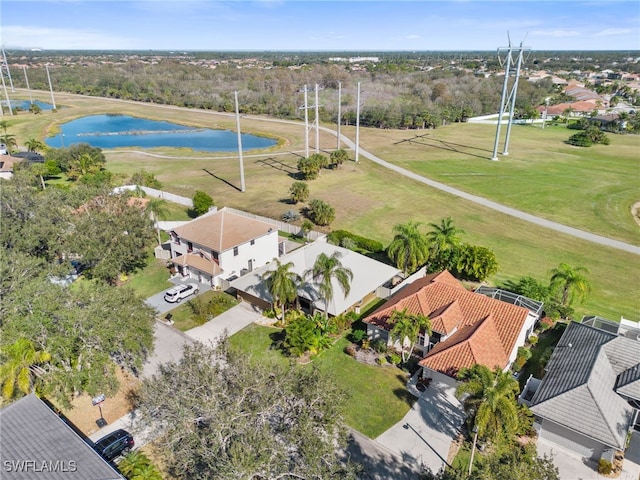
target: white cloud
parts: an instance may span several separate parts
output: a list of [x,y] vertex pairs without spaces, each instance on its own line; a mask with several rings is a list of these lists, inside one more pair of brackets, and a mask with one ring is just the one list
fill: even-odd
[[411,35],[407,35],[405,38],[409,40],[421,39],[422,37],[419,35],[413,34]]
[[132,39],[107,34],[103,32],[88,30],[67,29],[14,25],[3,27],[4,44],[14,46],[12,47],[29,48],[58,49],[66,50],[71,49],[128,49],[133,43]]
[[625,35],[631,33],[631,29],[617,28],[608,28],[601,31],[593,35],[597,37],[602,36],[621,35]]
[[573,30],[555,29],[557,30],[538,30],[531,33],[535,36],[552,37],[569,37],[578,36],[581,34],[577,31]]

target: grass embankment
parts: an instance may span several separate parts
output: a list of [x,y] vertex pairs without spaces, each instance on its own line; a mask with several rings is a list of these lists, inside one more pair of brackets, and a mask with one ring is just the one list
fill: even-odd
[[[181,304],[170,311],[173,327],[183,332],[204,324],[209,319],[214,318],[238,303],[237,299],[223,292],[210,290],[201,294],[197,297],[190,297]],[[203,306],[210,305],[205,316],[206,319],[199,319],[192,306],[192,302],[198,302],[198,306]]]
[[[373,439],[401,420],[411,407],[415,400],[406,390],[407,377],[405,372],[393,366],[373,366],[360,363],[343,352],[348,341],[343,337],[329,349],[321,353],[312,363],[332,377],[338,386],[345,390],[349,396],[345,406],[344,413],[346,424]],[[280,329],[260,326],[253,324],[230,337],[231,346],[251,356],[257,361],[270,361],[287,365],[292,361],[281,352],[276,345],[280,336]]]
[[[501,156],[498,162],[489,161],[496,127],[461,123],[429,131],[396,131],[361,129],[362,147],[383,158],[460,188],[566,224],[640,244],[638,230],[629,211],[638,183],[637,154],[640,137],[611,135],[612,145],[581,149],[563,144],[572,131],[557,128],[513,127],[509,157]],[[328,201],[336,210],[336,218],[331,227],[345,229],[387,243],[392,239],[392,226],[404,221],[438,222],[441,217],[452,216],[457,227],[466,230],[462,240],[489,247],[496,253],[500,272],[488,280],[496,283],[526,275],[548,280],[549,270],[563,262],[588,268],[592,289],[587,301],[576,309],[576,316],[595,314],[616,320],[622,315],[633,319],[640,316],[636,287],[640,282],[640,256],[597,245],[521,221],[441,192],[391,172],[361,157],[359,165],[349,161],[337,170],[325,170],[318,179],[309,182],[311,197]],[[189,197],[198,189],[208,192],[219,205],[227,205],[276,218],[293,206],[287,203],[288,189],[295,178],[297,161],[303,148],[303,127],[243,118],[243,131],[269,134],[288,140],[266,152],[247,152],[244,161],[247,191],[239,192],[239,168],[236,156],[154,148],[153,153],[170,154],[181,158],[165,158],[114,150],[108,154],[108,168],[125,178],[142,168],[154,173],[168,191]],[[183,123],[190,122],[208,127],[233,128],[233,118],[212,113],[142,104],[121,104],[112,101],[60,95],[59,103],[70,107],[53,114],[20,115],[11,128],[20,142],[31,136],[45,135],[53,123],[92,113],[122,113]],[[322,132],[320,144],[334,149],[335,140]],[[402,142],[417,135],[426,135],[422,141]],[[344,127],[342,132],[353,138],[353,128]]]

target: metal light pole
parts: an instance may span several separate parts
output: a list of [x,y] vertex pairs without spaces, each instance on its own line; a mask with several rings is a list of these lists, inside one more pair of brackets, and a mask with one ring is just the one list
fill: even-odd
[[355,152],[355,163],[359,163],[359,137],[360,115],[360,87],[361,83],[359,81],[357,84],[357,97],[356,120],[356,129]]
[[243,158],[242,143],[240,125],[239,107],[238,102],[238,92],[234,91],[235,102],[236,124],[237,128],[238,146],[240,169],[241,188],[241,192],[245,192],[245,183],[243,163]]
[[305,129],[305,158],[309,158],[309,137],[308,114],[308,105],[307,84],[304,87],[304,107]]
[[30,99],[30,104],[33,104],[32,94],[30,88],[29,82],[26,69],[26,66],[23,66],[23,70],[25,78],[26,85],[29,93]]
[[48,65],[45,65],[47,76],[49,84],[51,97],[53,108],[53,110],[57,110],[54,97],[50,75],[48,67]]
[[473,464],[473,462],[476,446],[478,431],[478,429],[476,425],[474,425],[473,430],[474,435],[471,454],[469,464],[468,473],[468,477],[469,475],[470,477]]
[[315,84],[315,142],[316,144],[315,151],[318,155],[319,151],[319,100],[318,96],[319,88],[318,84]]
[[338,82],[338,107],[337,128],[337,149],[340,149],[340,142],[341,144],[340,138],[341,132],[340,134],[341,124],[341,82]]

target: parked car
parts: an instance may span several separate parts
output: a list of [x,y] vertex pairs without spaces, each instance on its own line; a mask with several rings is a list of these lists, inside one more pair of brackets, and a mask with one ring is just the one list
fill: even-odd
[[172,303],[180,302],[184,298],[197,294],[199,290],[197,285],[193,284],[186,284],[184,285],[180,285],[172,288],[167,291],[164,296],[165,301]]
[[124,429],[119,429],[103,437],[94,444],[94,448],[98,454],[108,461],[110,461],[127,452],[134,446],[134,440],[132,435]]

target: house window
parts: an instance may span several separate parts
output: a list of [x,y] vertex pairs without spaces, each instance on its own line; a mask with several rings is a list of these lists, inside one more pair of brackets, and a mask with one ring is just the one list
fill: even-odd
[[424,346],[425,344],[425,337],[423,334],[419,334],[417,337],[417,345],[420,346]]
[[255,245],[255,239],[251,239],[250,241],[250,245]]
[[188,242],[187,244],[187,248],[188,252],[192,252],[193,248],[193,246],[192,242]]
[[233,248],[233,252],[234,256],[238,256],[238,248],[237,246]]

